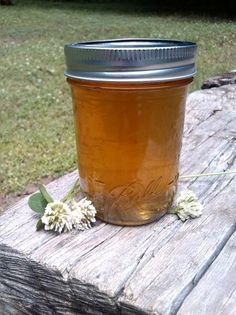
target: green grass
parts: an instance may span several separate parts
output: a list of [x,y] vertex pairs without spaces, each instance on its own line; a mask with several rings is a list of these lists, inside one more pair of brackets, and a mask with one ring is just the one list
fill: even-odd
[[37,182],[42,176],[61,174],[76,167],[76,158],[71,100],[69,88],[63,75],[64,69],[64,62],[63,47],[65,43],[101,38],[130,37],[151,37],[185,39],[197,42],[199,46],[198,63],[198,74],[192,87],[192,90],[200,88],[202,81],[208,77],[234,68],[236,52],[235,46],[236,36],[236,24],[232,21],[203,18],[173,14],[143,13],[140,7],[138,11],[129,7],[122,9],[121,4],[116,10],[116,5],[111,3],[107,4],[91,2],[67,3],[69,2],[18,1],[15,6],[7,7],[0,7],[0,104],[1,108],[0,121],[0,193],[18,192],[23,191],[28,184]]

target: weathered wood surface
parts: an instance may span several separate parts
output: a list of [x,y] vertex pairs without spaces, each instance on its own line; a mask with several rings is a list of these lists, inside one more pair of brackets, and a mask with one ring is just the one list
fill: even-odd
[[236,233],[234,233],[225,246],[213,264],[209,268],[206,274],[199,282],[192,292],[185,300],[178,314],[183,315],[190,314],[194,315],[209,314],[215,314],[236,315],[236,283],[235,279],[236,271]]
[[[27,206],[27,198],[23,199],[3,214],[0,219],[0,315],[7,315],[42,315],[57,314],[70,315],[79,314],[104,315],[159,314],[163,315],[180,314],[204,314],[211,315],[223,314],[221,309],[211,308],[214,299],[208,289],[212,282],[221,283],[230,288],[217,293],[217,299],[224,298],[226,311],[235,313],[235,295],[236,277],[228,275],[235,270],[235,261],[232,248],[235,244],[236,218],[235,214],[236,198],[236,176],[230,175],[219,177],[207,177],[180,182],[180,189],[188,187],[196,192],[204,204],[204,214],[200,218],[182,223],[173,215],[167,215],[160,220],[151,224],[139,227],[120,227],[97,222],[93,229],[83,232],[76,232],[60,235],[42,232],[35,232],[35,224],[37,217]],[[195,92],[189,96],[188,101],[185,134],[181,162],[181,174],[222,171],[235,169],[236,142],[236,85],[230,85],[219,88]],[[47,186],[55,198],[64,194],[74,182],[77,175],[74,171]],[[224,275],[215,274],[221,270]]]

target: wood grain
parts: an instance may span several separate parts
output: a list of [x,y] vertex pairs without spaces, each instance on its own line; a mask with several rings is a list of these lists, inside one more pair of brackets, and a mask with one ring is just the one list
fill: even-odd
[[[202,298],[198,286],[209,285],[212,276],[203,280],[218,261],[226,262],[220,255],[235,238],[236,222],[235,212],[236,198],[236,176],[230,175],[219,177],[206,177],[180,181],[179,190],[186,188],[194,190],[204,204],[204,213],[202,217],[183,223],[173,215],[167,215],[158,221],[148,225],[137,227],[124,227],[109,225],[98,221],[92,229],[82,232],[75,232],[59,235],[53,233],[35,232],[36,215],[27,206],[28,198],[25,198],[5,212],[0,218],[0,314],[41,315],[57,314],[70,315],[79,314],[83,315],[148,314],[176,314],[179,309],[180,314],[188,314],[187,309],[194,298]],[[181,160],[181,174],[224,171],[236,168],[235,156],[236,122],[236,85],[231,85],[215,89],[200,91],[191,94],[188,99],[184,139]],[[59,198],[69,190],[77,177],[76,171],[49,184],[48,188],[55,198]],[[229,279],[229,287],[234,288],[233,278],[223,277],[225,288]],[[191,311],[197,314],[198,306],[197,302],[192,305]],[[233,261],[229,266],[229,272],[233,271]],[[222,267],[227,275],[228,265]],[[224,295],[229,298],[229,290]]]
[[223,314],[232,315],[236,314],[236,281],[235,277],[236,271],[236,233],[234,233],[225,246],[215,261],[209,268],[204,276],[186,299],[183,304],[178,313],[178,315],[186,315],[184,314],[194,315],[209,314],[207,315]]

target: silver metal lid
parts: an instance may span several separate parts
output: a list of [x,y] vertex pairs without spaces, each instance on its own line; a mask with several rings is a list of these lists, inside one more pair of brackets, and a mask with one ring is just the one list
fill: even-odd
[[172,40],[137,38],[119,39],[91,41],[71,44],[65,46],[65,53],[67,69],[65,75],[70,78],[96,81],[117,82],[145,82],[168,81],[177,80],[191,77],[196,73],[195,62],[197,46],[195,43],[191,42]]

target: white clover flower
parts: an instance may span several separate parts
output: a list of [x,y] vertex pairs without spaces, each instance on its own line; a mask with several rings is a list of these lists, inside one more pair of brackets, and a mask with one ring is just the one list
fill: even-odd
[[175,212],[182,221],[185,221],[190,218],[194,218],[198,217],[202,215],[203,206],[199,201],[197,197],[192,191],[188,190],[184,191],[183,191],[177,199],[176,205]]
[[74,228],[78,230],[83,230],[91,228],[91,223],[96,221],[95,217],[96,213],[96,210],[91,201],[86,198],[77,201],[73,199],[67,202],[58,201],[54,201],[47,204],[46,208],[41,220],[44,225],[44,230],[52,230],[60,232],[58,233],[70,231]]
[[44,229],[47,230],[54,230],[59,232],[60,234],[63,230],[64,232],[72,230],[73,226],[71,211],[70,207],[65,203],[60,201],[53,201],[55,202],[48,203],[46,207],[45,211],[41,219],[43,224],[45,224]]
[[83,230],[91,228],[91,223],[96,221],[95,217],[96,213],[96,210],[91,201],[89,200],[85,197],[77,202],[75,199],[71,199],[70,206],[72,211],[73,223],[74,227],[79,230]]

